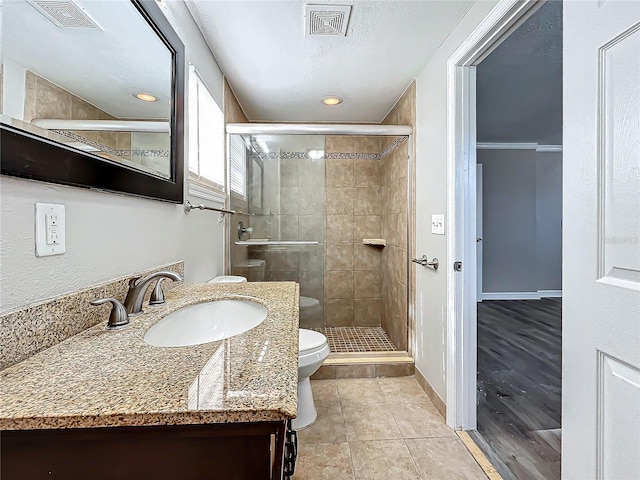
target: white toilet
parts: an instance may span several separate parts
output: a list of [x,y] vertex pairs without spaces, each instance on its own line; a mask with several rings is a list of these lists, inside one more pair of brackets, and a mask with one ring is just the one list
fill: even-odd
[[322,309],[319,300],[312,297],[300,296],[299,301],[299,317],[300,325],[305,326],[310,326],[322,324]]
[[316,372],[328,356],[330,352],[326,337],[321,333],[305,329],[299,329],[299,353],[298,376],[298,402],[297,417],[292,422],[292,429],[299,430],[307,427],[315,422],[317,415],[310,383],[310,376]]
[[233,269],[235,274],[243,276],[247,278],[249,282],[263,282],[265,277],[266,263],[265,259],[258,259],[250,258],[243,262],[236,264]]
[[[306,428],[315,422],[317,415],[310,383],[310,376],[316,372],[330,353],[327,338],[321,333],[305,329],[299,329],[299,351],[298,374],[298,399],[297,418],[292,420],[292,429],[297,430]],[[248,281],[244,276],[219,276],[212,279],[207,283],[239,283]],[[305,306],[313,309],[318,300],[307,297],[301,297],[300,304],[311,303]],[[308,302],[312,299],[316,302]]]

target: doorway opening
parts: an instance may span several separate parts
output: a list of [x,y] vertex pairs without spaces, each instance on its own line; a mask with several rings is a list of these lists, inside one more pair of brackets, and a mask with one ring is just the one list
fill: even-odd
[[476,66],[476,181],[477,311],[477,435],[504,478],[543,478],[551,480],[560,478],[561,437],[562,259],[562,2],[547,2],[532,15]]
[[447,372],[447,421],[451,427],[467,430],[505,478],[560,478],[561,340],[562,85],[562,2],[523,2],[501,2],[449,60],[449,98],[453,109],[449,119],[448,180],[449,190],[448,263],[462,261],[463,271],[449,276],[449,320]]

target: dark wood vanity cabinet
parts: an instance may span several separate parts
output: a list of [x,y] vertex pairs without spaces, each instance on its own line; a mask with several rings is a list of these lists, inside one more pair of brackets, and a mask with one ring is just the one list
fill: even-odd
[[267,422],[166,426],[116,427],[73,429],[0,431],[0,477],[4,480],[55,479],[110,480],[160,480],[164,479],[179,480],[270,480],[283,478],[283,461],[287,421]]

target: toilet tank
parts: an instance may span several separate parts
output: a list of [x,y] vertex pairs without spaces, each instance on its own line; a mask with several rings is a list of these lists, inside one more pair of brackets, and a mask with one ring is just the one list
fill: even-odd
[[233,270],[234,274],[244,276],[251,282],[263,282],[265,279],[265,275],[266,261],[262,259],[249,259],[234,266]]

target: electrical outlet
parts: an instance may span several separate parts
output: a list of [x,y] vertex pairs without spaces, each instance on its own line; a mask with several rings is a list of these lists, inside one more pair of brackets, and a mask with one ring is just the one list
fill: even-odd
[[46,256],[63,254],[66,250],[65,235],[65,205],[53,204],[36,203],[35,208],[35,226],[36,256],[41,257]]

